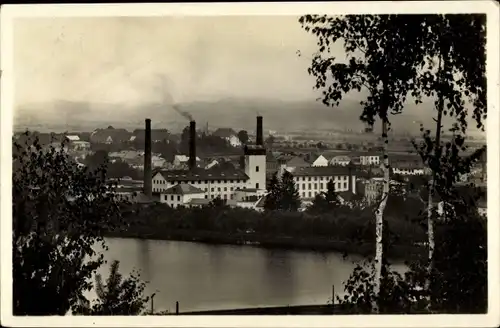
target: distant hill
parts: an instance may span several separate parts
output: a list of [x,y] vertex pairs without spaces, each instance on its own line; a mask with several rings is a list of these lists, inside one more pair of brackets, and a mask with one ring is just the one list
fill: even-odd
[[[359,101],[351,100],[344,100],[338,108],[329,108],[318,102],[291,102],[275,100],[252,100],[229,98],[210,102],[195,102],[179,104],[178,107],[183,111],[189,112],[197,122],[199,128],[205,127],[208,121],[209,128],[228,127],[239,129],[255,130],[255,117],[258,113],[264,117],[264,130],[271,130],[341,130],[350,129],[356,131],[363,129],[364,125],[359,119],[361,112]],[[169,105],[151,103],[134,106],[122,104],[86,103],[82,102],[57,101],[53,103],[27,105],[17,108],[14,114],[15,128],[43,129],[69,131],[88,131],[101,127],[106,127],[110,125],[132,129],[143,126],[145,118],[151,118],[153,127],[163,127],[173,130],[180,130],[187,124],[187,120],[178,113]],[[423,122],[428,127],[435,125],[432,119],[432,104],[416,106],[410,103],[403,114],[392,116],[391,121],[396,132],[418,133],[419,122]],[[379,130],[378,124],[375,125],[375,133]]]

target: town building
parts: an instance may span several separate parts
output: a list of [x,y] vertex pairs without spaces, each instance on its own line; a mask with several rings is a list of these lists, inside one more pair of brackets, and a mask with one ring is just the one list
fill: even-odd
[[[407,153],[409,154],[391,154],[389,157],[390,166],[393,173],[404,176],[421,175],[426,175],[430,173],[428,168],[425,165],[419,155],[413,154]],[[381,168],[383,164],[382,162]]]
[[109,128],[103,129],[97,129],[93,131],[90,135],[90,142],[95,143],[108,144],[112,144],[121,143],[129,141],[132,134],[125,129],[120,128],[116,129],[111,126],[107,127]]
[[177,184],[167,189],[162,191],[160,201],[166,203],[173,208],[186,205],[190,203],[194,199],[205,199],[205,191],[199,188],[193,186],[189,184]]
[[312,163],[313,168],[314,167],[321,167],[328,166],[329,162],[329,161],[325,156],[321,155]]
[[360,154],[359,155],[359,161],[361,165],[368,166],[376,166],[380,165],[381,161],[380,160],[380,155],[377,153],[362,153]]
[[230,145],[234,147],[238,147],[242,146],[242,144],[237,134],[233,129],[229,128],[220,128],[218,129],[212,133],[212,135],[217,136],[226,140],[230,143]]
[[404,175],[424,175],[426,174],[426,170],[423,164],[415,163],[400,162],[398,163],[391,164],[391,167],[394,174]]
[[[190,156],[182,155],[175,155],[174,158],[173,163],[174,167],[177,167],[188,164],[190,158],[188,157]],[[197,165],[202,160],[198,157],[196,157],[196,161]]]
[[308,162],[303,158],[299,156],[295,156],[283,155],[277,158],[277,160],[279,169],[284,167],[286,170],[292,173],[296,170],[302,168],[311,167],[311,164]]
[[[356,194],[356,171],[353,166],[341,167],[325,166],[327,167],[312,167],[310,166],[297,169],[292,172],[288,171],[292,174],[297,189],[302,200],[313,200],[317,195],[327,191],[327,184],[331,179],[334,183],[336,192],[341,193],[346,192],[350,194]],[[280,177],[286,169],[283,165],[280,169]],[[347,199],[350,196],[344,195]]]
[[346,166],[351,162],[351,158],[349,156],[345,155],[338,155],[340,156],[335,156],[330,159],[329,164],[333,166]]

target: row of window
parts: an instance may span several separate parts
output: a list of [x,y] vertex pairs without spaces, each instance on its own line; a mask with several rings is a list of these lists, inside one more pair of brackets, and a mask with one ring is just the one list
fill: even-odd
[[[216,183],[220,184],[227,183],[231,184],[236,183],[243,183],[246,181],[242,180],[213,180],[215,181],[211,181],[211,183]],[[180,181],[176,183],[181,184],[183,184],[181,183],[194,185],[197,184],[203,184],[201,183],[207,184],[210,182],[207,180],[201,181],[203,180],[197,180],[195,181]],[[153,184],[160,184],[175,183],[173,182],[168,182],[165,180],[153,180]]]
[[[181,201],[181,197],[180,195],[174,196],[175,195],[170,195],[170,201],[174,201],[176,198],[179,203]],[[227,194],[223,194],[225,195],[222,195],[222,199],[226,200],[228,199],[228,195]],[[167,201],[169,200],[169,195],[164,195],[164,200]],[[213,194],[209,197],[212,199],[214,199],[218,196]],[[234,197],[233,195],[229,195],[229,199],[231,199],[231,201]],[[204,198],[207,199],[209,198],[207,194],[206,195],[205,193]]]
[[[318,183],[313,183],[315,184],[310,183],[306,184],[305,183],[301,184],[297,184],[299,190],[317,190],[318,188]],[[335,185],[335,189],[337,190],[341,189],[342,185],[341,183],[336,183]],[[319,189],[321,190],[325,189],[323,187],[325,186],[326,189],[326,184],[324,185],[323,183],[319,183]],[[343,188],[346,189],[347,189],[348,185],[347,181],[343,183]],[[314,188],[311,187],[314,186]]]
[[348,180],[348,176],[336,176],[332,177],[296,177],[295,180],[298,181],[321,181],[338,180],[342,180],[346,181]]

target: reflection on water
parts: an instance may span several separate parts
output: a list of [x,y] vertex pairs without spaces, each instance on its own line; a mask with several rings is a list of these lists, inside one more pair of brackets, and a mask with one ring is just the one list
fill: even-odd
[[264,249],[262,252],[265,259],[265,267],[261,274],[262,280],[264,283],[266,296],[266,300],[271,301],[280,301],[293,300],[295,291],[295,272],[293,269],[293,260],[291,252],[280,250]]
[[338,294],[342,289],[342,282],[348,278],[354,266],[353,262],[361,258],[348,258],[344,260],[340,253],[321,253],[275,250],[252,247],[219,245],[170,241],[123,239],[107,239],[109,250],[104,254],[109,263],[100,270],[106,277],[112,260],[120,260],[120,271],[124,274],[128,274],[135,269],[140,271],[143,280],[150,281],[145,292],[150,293],[157,292],[155,299],[155,309],[173,311],[178,300],[182,311],[238,308],[245,307],[297,305],[302,304],[325,304],[331,296],[332,284]]
[[137,257],[139,265],[141,269],[141,278],[145,281],[149,281],[152,279],[151,274],[152,274],[150,270],[150,241],[148,240],[142,239],[144,240],[138,240],[138,248]]

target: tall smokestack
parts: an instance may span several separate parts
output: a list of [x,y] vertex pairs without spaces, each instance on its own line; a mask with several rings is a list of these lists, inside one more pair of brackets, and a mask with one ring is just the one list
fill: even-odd
[[190,121],[190,128],[189,149],[189,169],[192,169],[191,170],[196,168],[197,161],[196,160],[196,122],[194,121]]
[[257,116],[257,123],[256,140],[256,144],[260,146],[263,146],[263,120],[262,116]]
[[151,119],[145,119],[145,145],[144,152],[145,150],[144,157],[144,182],[143,186],[145,195],[152,198],[152,164],[151,157],[152,159],[151,148]]

